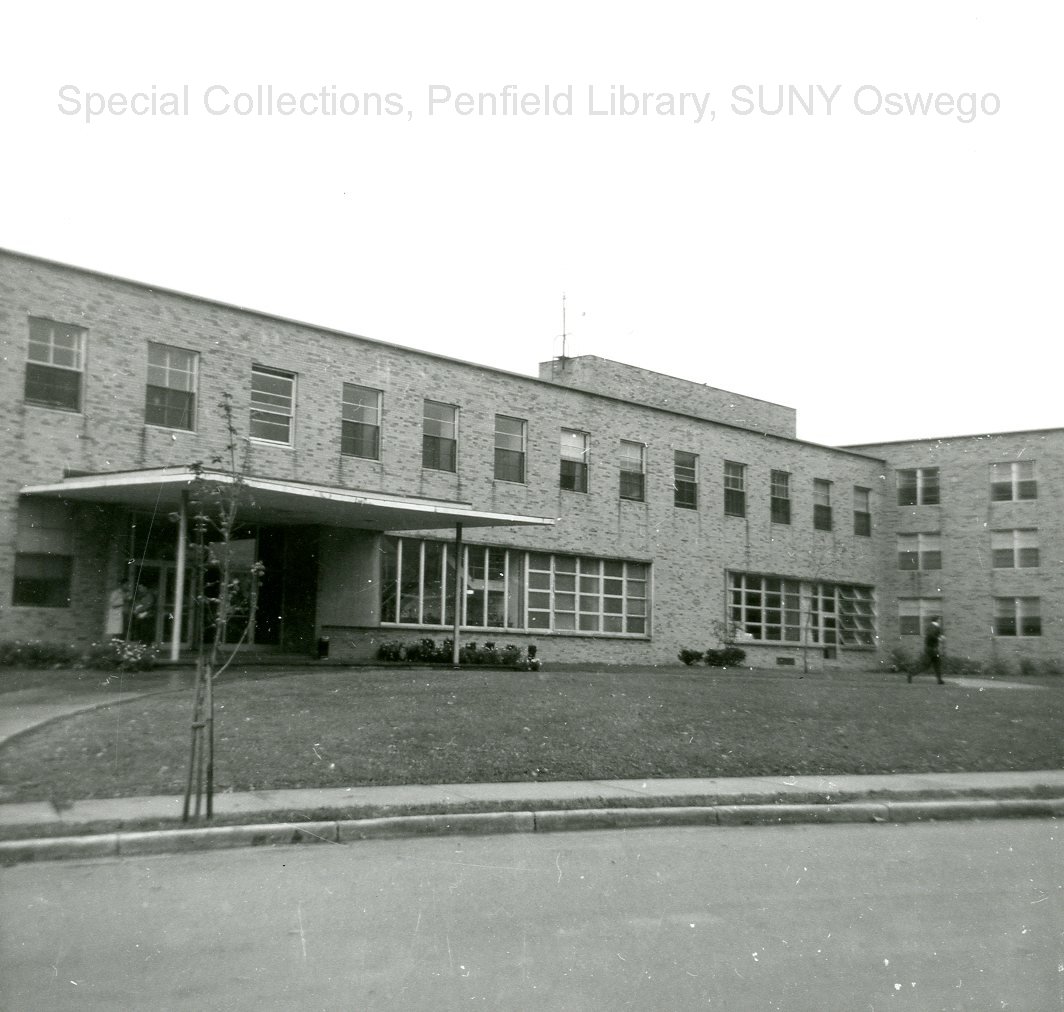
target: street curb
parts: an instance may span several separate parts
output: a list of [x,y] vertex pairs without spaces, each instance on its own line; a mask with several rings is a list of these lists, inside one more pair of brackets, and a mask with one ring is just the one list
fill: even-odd
[[449,813],[316,822],[226,826],[7,841],[0,841],[0,867],[29,862],[196,852],[224,849],[330,843],[340,845],[370,840],[468,834],[534,833],[606,829],[701,826],[720,827],[858,823],[881,824],[979,819],[1064,817],[1064,798],[1032,799],[977,799],[909,800],[827,804],[756,804],[578,809],[513,812]]

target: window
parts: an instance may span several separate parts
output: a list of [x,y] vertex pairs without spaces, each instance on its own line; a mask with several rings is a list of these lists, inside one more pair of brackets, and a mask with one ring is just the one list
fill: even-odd
[[994,599],[994,616],[993,635],[1003,637],[1032,637],[1041,636],[1040,598],[1035,597],[1000,597]]
[[45,319],[29,317],[29,340],[24,392],[25,401],[30,404],[74,411],[81,411],[82,384],[85,356],[86,330],[81,327]]
[[682,451],[674,451],[674,507],[695,510],[698,505],[698,455]]
[[529,553],[528,627],[589,633],[621,633],[644,635],[648,632],[648,583],[649,567],[643,563],[582,557],[548,555],[544,553]]
[[[465,586],[462,625],[472,628],[533,630],[646,636],[648,629],[648,564],[628,561],[558,555],[497,547],[466,546],[461,553]],[[382,543],[381,622],[411,625],[453,625],[453,601],[456,573],[453,544],[386,535]]]
[[343,455],[379,460],[380,454],[382,391],[351,383],[343,383],[342,393],[341,449]]
[[939,471],[937,467],[897,470],[898,505],[931,505],[940,504]]
[[814,479],[814,528],[823,531],[831,531],[833,527],[831,500],[831,482],[823,479]]
[[193,430],[195,426],[195,404],[197,387],[198,357],[197,353],[159,343],[148,342],[148,356],[145,419],[147,424],[176,429]]
[[622,440],[620,444],[620,498],[635,501],[645,501],[645,446],[641,443],[630,441]]
[[991,531],[992,564],[994,568],[1038,568],[1040,564],[1040,556],[1038,540],[1038,533],[1036,529],[1014,529]]
[[424,401],[423,446],[423,454],[422,467],[429,469],[456,472],[457,424],[457,406],[429,400]]
[[495,418],[495,440],[494,473],[496,479],[511,482],[524,483],[526,479],[525,470],[527,436],[527,422],[521,419],[497,414]]
[[860,536],[871,536],[870,489],[854,486],[854,534]]
[[726,515],[742,517],[746,516],[745,495],[745,465],[740,463],[724,461],[724,511]]
[[922,636],[926,634],[927,628],[931,621],[942,622],[942,598],[898,598],[899,630],[900,635]]
[[920,571],[937,570],[942,569],[941,538],[940,532],[898,535],[898,570]]
[[296,378],[294,374],[261,366],[255,364],[252,368],[252,381],[250,427],[250,436],[256,439],[288,445],[292,444]]
[[561,432],[560,449],[561,458],[560,467],[560,488],[564,490],[586,493],[588,489],[588,473],[589,435],[584,432],[562,428]]
[[12,604],[16,606],[37,607],[69,607],[73,564],[73,522],[69,507],[63,502],[35,500],[21,502],[18,509]]
[[773,470],[771,474],[770,494],[771,500],[771,519],[773,523],[790,525],[791,521],[790,475],[787,471]]
[[1017,501],[1037,499],[1037,485],[1033,461],[1016,461],[1005,463],[995,463],[990,465],[991,501]]
[[815,644],[830,647],[840,645],[854,647],[875,646],[875,612],[873,591],[870,587],[803,581],[756,574],[729,573],[729,617],[731,626],[738,639],[746,638],[769,643]]

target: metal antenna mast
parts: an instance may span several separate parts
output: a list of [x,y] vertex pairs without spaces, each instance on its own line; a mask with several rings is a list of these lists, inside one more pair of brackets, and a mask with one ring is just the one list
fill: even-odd
[[566,342],[567,338],[566,327],[566,296],[563,291],[562,300],[562,315],[563,319],[562,342],[562,348],[561,357],[562,359],[566,358]]

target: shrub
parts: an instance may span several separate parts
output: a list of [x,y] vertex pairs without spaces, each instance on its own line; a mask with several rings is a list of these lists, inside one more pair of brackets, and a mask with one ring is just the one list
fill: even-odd
[[71,666],[77,662],[80,652],[72,645],[43,643],[38,641],[22,641],[16,640],[0,642],[0,666],[31,668],[42,668]]
[[745,660],[745,651],[740,648],[732,646],[728,646],[720,649],[708,649],[704,655],[705,662],[708,666],[724,668],[741,666]]
[[384,641],[378,646],[377,653],[377,659],[386,662],[397,662],[403,660],[405,655],[403,645],[400,641]]
[[680,649],[678,657],[685,665],[690,666],[702,660],[704,655],[702,651],[687,649]]
[[154,667],[158,657],[158,650],[155,646],[139,642],[131,642],[115,637],[104,643],[93,644],[78,659],[79,666],[104,670],[115,670],[129,672],[149,670]]

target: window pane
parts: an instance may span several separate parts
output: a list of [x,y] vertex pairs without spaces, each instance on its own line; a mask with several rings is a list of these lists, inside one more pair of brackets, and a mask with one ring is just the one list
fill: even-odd
[[76,411],[80,409],[81,391],[81,373],[28,362],[26,368],[26,374],[24,396],[28,403]]

